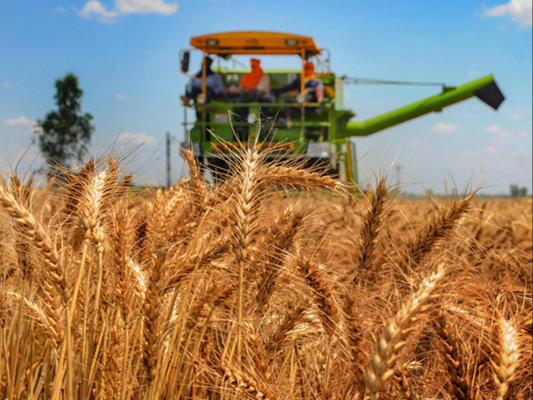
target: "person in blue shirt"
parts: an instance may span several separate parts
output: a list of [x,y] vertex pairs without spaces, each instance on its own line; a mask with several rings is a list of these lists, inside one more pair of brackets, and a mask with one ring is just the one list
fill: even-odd
[[[205,57],[206,75],[206,102],[220,97],[225,91],[223,80],[220,74],[215,72],[211,68],[213,61],[210,57]],[[195,100],[200,93],[202,93],[202,69],[194,76],[201,80],[191,79],[187,85],[185,96],[180,97],[187,106],[191,100]]]

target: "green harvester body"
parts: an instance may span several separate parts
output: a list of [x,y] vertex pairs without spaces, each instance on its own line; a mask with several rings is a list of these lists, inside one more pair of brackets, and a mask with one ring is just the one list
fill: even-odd
[[[445,108],[475,96],[494,109],[498,109],[504,98],[491,74],[456,87],[441,86],[443,92],[364,121],[352,121],[356,113],[344,108],[344,89],[345,79],[339,77],[329,70],[317,75],[324,85],[324,102],[301,104],[296,101],[296,96],[278,96],[274,102],[257,101],[253,98],[226,95],[206,103],[194,102],[190,105],[185,104],[184,125],[187,141],[184,146],[193,146],[195,155],[215,169],[224,170],[228,163],[223,159],[232,157],[232,148],[257,141],[265,148],[277,148],[280,154],[271,153],[271,157],[306,157],[312,166],[320,162],[335,174],[344,172],[346,179],[357,183],[357,163],[355,145],[349,138],[370,135],[433,112],[440,112]],[[301,69],[264,69],[263,73],[269,74],[272,89],[283,87],[299,76]],[[218,67],[213,70],[220,74],[226,87],[240,80],[250,70],[245,68],[228,68]],[[196,117],[194,121],[187,121],[187,107],[195,109]],[[263,125],[258,139],[255,125],[260,117]],[[283,120],[290,109],[290,124]]]

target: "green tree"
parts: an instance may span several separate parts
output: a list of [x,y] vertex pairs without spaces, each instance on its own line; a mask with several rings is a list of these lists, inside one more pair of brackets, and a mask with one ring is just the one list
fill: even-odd
[[510,193],[511,197],[526,197],[527,195],[527,187],[520,187],[516,184],[512,184],[511,186],[510,184]]
[[81,99],[84,92],[79,88],[78,79],[73,73],[69,73],[62,79],[55,80],[56,93],[54,97],[58,109],[46,114],[44,120],[38,120],[35,133],[39,140],[39,144],[42,152],[46,157],[50,168],[62,166],[67,167],[71,159],[81,160],[87,152],[87,145],[90,141],[94,128],[90,121],[94,118],[88,113],[81,115]]

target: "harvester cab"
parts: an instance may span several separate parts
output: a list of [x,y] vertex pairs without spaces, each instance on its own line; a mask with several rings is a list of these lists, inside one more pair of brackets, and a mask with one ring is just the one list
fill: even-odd
[[[346,180],[357,183],[357,168],[355,144],[348,139],[352,136],[366,136],[432,112],[440,112],[443,108],[475,96],[496,110],[505,99],[491,75],[457,87],[442,86],[442,93],[365,121],[350,121],[356,113],[344,109],[343,95],[344,85],[350,83],[369,83],[394,84],[398,82],[338,77],[331,71],[329,50],[318,47],[312,37],[276,32],[241,32],[220,33],[198,36],[191,39],[191,48],[180,51],[180,70],[190,79],[183,97],[185,142],[182,147],[191,149],[201,166],[208,166],[217,181],[227,172],[232,149],[258,140],[260,149],[276,149],[268,155],[273,158],[300,157],[305,159],[307,165],[322,168],[326,173],[343,174]],[[258,59],[253,59],[251,69],[240,63],[236,56],[291,56],[298,61],[295,68],[260,69]],[[201,54],[201,70],[194,75],[189,72],[192,52]],[[257,132],[254,125],[259,118],[272,119],[268,127]],[[195,109],[195,121],[188,121],[187,109]]]

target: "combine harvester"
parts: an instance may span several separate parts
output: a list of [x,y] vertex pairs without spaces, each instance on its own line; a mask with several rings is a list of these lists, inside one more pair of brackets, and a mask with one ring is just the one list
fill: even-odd
[[[308,166],[321,166],[329,173],[335,174],[344,173],[348,181],[358,183],[355,144],[348,139],[354,136],[367,136],[432,112],[441,112],[444,108],[475,96],[496,111],[505,98],[498,87],[492,74],[457,87],[431,83],[426,84],[443,86],[441,93],[364,121],[350,121],[355,115],[354,111],[344,109],[343,90],[346,83],[408,84],[421,85],[425,83],[397,82],[340,77],[330,70],[330,53],[328,49],[320,48],[311,37],[275,32],[242,32],[217,33],[191,38],[191,48],[180,51],[181,72],[197,82],[197,94],[191,103],[183,96],[185,137],[189,140],[181,146],[191,148],[199,161],[213,172],[215,180],[219,180],[227,169],[231,150],[241,142],[245,145],[256,139],[256,132],[250,132],[250,128],[260,116],[278,117],[271,130],[262,130],[258,139],[262,148],[273,147],[281,151],[271,157],[308,157]],[[264,69],[263,73],[268,75],[273,92],[300,77],[300,90],[286,96],[270,96],[265,100],[264,93],[244,91],[233,93],[228,88],[238,86],[241,78],[251,70],[247,68],[236,68],[236,55],[259,56],[297,56],[302,67],[294,69]],[[324,96],[322,103],[304,103],[305,81],[304,64],[311,61],[316,68],[315,77],[322,81]],[[210,96],[210,88],[206,86],[207,65],[206,57],[213,59],[213,71],[220,74],[225,88],[224,95]],[[191,51],[202,52],[202,72],[196,75],[189,74]],[[187,120],[187,107],[196,109],[196,119],[193,123]],[[234,62],[232,68],[220,66],[222,60]],[[290,123],[281,118],[289,113],[290,117]]]

